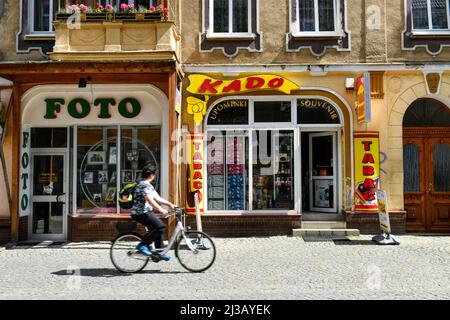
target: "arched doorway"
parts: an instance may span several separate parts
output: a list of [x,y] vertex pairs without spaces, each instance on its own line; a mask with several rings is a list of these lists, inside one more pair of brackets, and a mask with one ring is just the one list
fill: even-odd
[[411,232],[450,232],[450,109],[444,104],[436,100],[428,98],[422,98],[413,102],[406,111],[403,120],[403,150],[404,172],[404,198],[407,214],[406,231]]

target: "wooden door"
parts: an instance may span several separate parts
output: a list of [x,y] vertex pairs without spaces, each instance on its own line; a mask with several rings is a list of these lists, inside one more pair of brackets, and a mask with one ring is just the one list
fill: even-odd
[[409,128],[404,130],[404,189],[405,209],[407,212],[407,217],[406,228],[408,232],[450,232],[450,133],[448,128],[413,128]]

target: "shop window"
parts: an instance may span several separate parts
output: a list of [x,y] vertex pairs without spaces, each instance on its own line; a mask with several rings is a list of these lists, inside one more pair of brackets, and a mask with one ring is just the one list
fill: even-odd
[[253,132],[252,136],[253,154],[253,201],[252,205],[254,210],[290,210],[294,209],[294,154],[294,132],[290,130],[277,131],[279,130],[260,130]]
[[236,211],[248,210],[248,153],[248,131],[210,131],[207,135],[207,160],[208,182],[207,194],[208,198],[208,210],[238,210]]
[[412,0],[412,6],[413,28],[415,30],[448,30],[450,25],[448,24],[450,12],[449,7],[449,0]]
[[254,122],[291,122],[291,101],[254,101]]
[[336,11],[337,5],[336,0],[298,0],[298,14],[299,32],[336,32]]
[[340,118],[336,108],[326,101],[319,99],[298,99],[297,102],[298,107],[297,112],[297,124],[340,124]]
[[244,125],[248,124],[249,106],[249,100],[226,100],[216,105],[210,110],[207,123],[210,125]]
[[[119,130],[116,126],[110,127],[77,127],[77,213],[120,213],[116,196],[119,189],[126,184],[139,180],[142,167],[146,164],[153,164],[159,169],[160,149],[160,143],[161,135],[159,127],[123,127]],[[155,188],[159,190],[159,171],[158,176],[154,184]]]
[[67,128],[31,128],[31,148],[67,148]]

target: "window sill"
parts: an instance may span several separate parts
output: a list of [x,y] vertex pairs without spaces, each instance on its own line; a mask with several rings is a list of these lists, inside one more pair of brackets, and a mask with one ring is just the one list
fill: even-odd
[[419,31],[416,30],[411,32],[411,37],[416,38],[424,38],[443,37],[450,37],[450,30],[433,31],[429,30]]
[[55,40],[55,35],[53,34],[28,34],[24,36],[24,40],[39,41],[43,40],[47,40],[50,41]]
[[332,32],[296,32],[291,35],[295,38],[300,38],[298,39],[305,38],[333,38],[331,39],[337,38],[335,39],[340,38],[344,36],[342,33]]
[[206,33],[206,38],[210,40],[238,40],[245,39],[243,40],[251,39],[255,39],[256,35],[252,33],[244,34],[228,33],[224,34],[216,33]]

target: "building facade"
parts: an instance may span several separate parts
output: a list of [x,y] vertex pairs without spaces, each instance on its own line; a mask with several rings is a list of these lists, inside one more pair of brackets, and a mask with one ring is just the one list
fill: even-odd
[[[450,232],[450,4],[448,0],[368,0],[285,0],[275,3],[265,0],[129,1],[0,1],[0,30],[5,40],[0,46],[0,89],[2,93],[2,141],[3,163],[0,210],[0,233],[3,242],[20,239],[110,240],[115,234],[114,224],[130,216],[117,205],[117,191],[127,182],[136,178],[143,163],[151,161],[160,168],[156,186],[161,193],[194,213],[197,205],[202,214],[203,229],[213,235],[234,236],[290,234],[306,221],[339,222],[365,233],[376,233],[379,229],[375,190],[386,190],[393,232]],[[161,14],[137,12],[129,8],[122,12],[89,12],[73,16],[60,10],[77,2],[92,6],[123,5],[163,8]],[[180,110],[174,107],[181,94]]]

